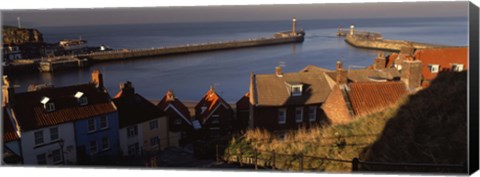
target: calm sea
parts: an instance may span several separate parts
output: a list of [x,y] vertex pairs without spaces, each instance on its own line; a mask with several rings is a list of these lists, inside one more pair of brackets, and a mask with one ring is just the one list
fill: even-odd
[[[168,89],[173,89],[177,97],[183,100],[195,101],[200,99],[208,89],[210,85],[214,85],[218,93],[229,102],[235,102],[247,92],[249,87],[249,76],[250,72],[261,74],[266,73],[273,73],[275,66],[282,65],[285,72],[295,72],[310,64],[330,69],[334,69],[336,60],[342,60],[345,67],[353,68],[364,67],[370,65],[378,51],[353,48],[335,35],[338,26],[348,27],[352,23],[360,30],[380,32],[386,39],[399,39],[430,43],[450,45],[468,45],[468,17],[448,17],[446,18],[365,19],[313,20],[298,20],[298,28],[303,28],[306,32],[306,37],[303,43],[240,49],[170,56],[165,56],[125,61],[112,62],[97,64],[87,68],[75,70],[13,77],[13,82],[18,85],[17,92],[25,91],[29,84],[50,83],[56,86],[63,86],[88,82],[92,70],[97,68],[103,72],[105,84],[110,94],[115,95],[119,90],[119,84],[126,81],[131,81],[138,93],[149,99],[155,100],[161,99]],[[89,45],[96,46],[103,44],[116,49],[124,48],[135,49],[177,45],[181,44],[210,42],[270,36],[275,32],[291,30],[291,20],[279,21],[247,22],[187,23],[127,25],[73,26],[51,27],[38,27],[47,42],[56,42],[62,39],[81,38],[87,40]]]

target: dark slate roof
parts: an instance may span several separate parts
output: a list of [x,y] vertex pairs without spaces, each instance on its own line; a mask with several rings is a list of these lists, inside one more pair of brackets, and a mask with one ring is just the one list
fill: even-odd
[[248,92],[243,96],[242,97],[242,98],[236,102],[236,109],[239,110],[249,110],[250,108],[250,93]]
[[116,97],[113,100],[113,101],[117,107],[118,111],[119,121],[119,127],[122,128],[137,124],[158,118],[164,116],[166,116],[165,112],[146,99],[140,95],[135,93],[131,95],[127,94],[118,93]]
[[168,91],[167,93],[157,105],[160,109],[165,111],[168,105],[174,106],[177,111],[178,109],[179,114],[182,114],[178,116],[182,116],[189,120],[189,124],[191,121],[190,112],[189,110],[179,99],[172,95],[173,97],[173,99],[167,99],[167,97]]
[[[27,131],[50,126],[56,125],[67,122],[79,120],[115,112],[116,108],[111,100],[108,93],[98,89],[93,84],[87,83],[89,84],[84,84],[54,88],[45,88],[35,91],[15,94],[15,103],[13,107],[14,113],[20,127],[21,131]],[[50,102],[53,102],[55,106],[55,110],[51,112],[46,112],[41,101],[45,96],[50,98]],[[83,106],[79,105],[76,98],[74,96],[78,91],[83,92],[88,100],[88,104]]]
[[[400,78],[400,74],[396,68],[386,68],[384,69],[375,70],[373,69],[366,69],[352,70],[348,70],[347,75],[348,80],[355,82],[362,82],[375,81],[380,79],[393,80],[396,78]],[[326,75],[333,79],[333,80],[337,80],[336,79],[337,72],[326,72]]]
[[19,140],[20,139],[14,128],[14,124],[12,123],[11,118],[7,112],[7,111],[4,107],[3,109],[3,117],[2,115],[3,123],[3,141],[4,143],[12,141]]
[[[295,73],[287,73],[283,74],[283,77],[278,77],[274,74],[259,74],[255,75],[252,89],[253,89],[252,95],[255,95],[253,102],[259,106],[276,106],[295,105],[316,104],[324,102],[331,90],[331,89],[324,75],[317,72],[304,72],[300,71]],[[290,92],[287,84],[292,82],[303,83],[303,91],[301,96],[290,96]]]

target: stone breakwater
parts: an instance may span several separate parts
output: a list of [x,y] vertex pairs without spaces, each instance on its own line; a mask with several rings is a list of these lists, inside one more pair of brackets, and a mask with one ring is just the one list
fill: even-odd
[[190,44],[178,46],[168,47],[155,48],[151,49],[133,50],[120,50],[105,52],[100,52],[87,54],[83,55],[79,55],[78,58],[88,58],[90,61],[95,62],[109,61],[113,60],[130,59],[146,57],[160,56],[165,55],[182,54],[220,50],[233,49],[251,47],[273,45],[302,42],[304,41],[304,34],[299,34],[285,37],[273,37],[259,38],[244,40],[229,41],[221,42],[217,42],[197,44]]
[[393,51],[397,52],[401,50],[401,48],[406,47],[412,47],[415,49],[435,48],[458,47],[464,47],[462,46],[451,46],[443,45],[431,44],[415,42],[403,40],[394,40],[378,39],[374,39],[359,35],[346,35],[345,38],[345,42],[346,42],[351,45],[358,48],[375,49],[380,50]]

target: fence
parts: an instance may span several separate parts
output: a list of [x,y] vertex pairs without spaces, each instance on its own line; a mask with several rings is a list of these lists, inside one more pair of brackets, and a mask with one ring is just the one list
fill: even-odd
[[[325,171],[322,168],[322,164],[327,163],[339,163],[345,165],[351,165],[351,172],[362,171],[369,171],[367,167],[377,166],[396,167],[396,169],[400,169],[400,168],[411,171],[425,171],[448,172],[467,172],[467,167],[466,163],[462,164],[439,164],[417,163],[396,163],[380,162],[362,161],[357,158],[351,160],[330,158],[326,157],[320,157],[305,155],[301,153],[295,154],[290,154],[280,153],[273,151],[261,151],[254,149],[246,150],[242,151],[240,148],[238,152],[232,152],[227,148],[225,149],[223,145],[216,145],[216,161],[223,161],[229,163],[236,163],[241,166],[245,166],[249,165],[257,169],[261,168],[277,170],[309,171]],[[312,166],[312,162],[319,162],[317,163]],[[398,170],[389,170],[392,171],[400,171]],[[364,167],[361,170],[360,167]]]

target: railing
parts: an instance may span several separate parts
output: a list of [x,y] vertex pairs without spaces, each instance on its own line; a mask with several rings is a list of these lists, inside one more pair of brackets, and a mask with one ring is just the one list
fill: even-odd
[[[302,153],[294,154],[289,154],[272,151],[262,151],[255,149],[250,149],[244,150],[240,149],[236,152],[230,152],[230,149],[223,145],[216,145],[216,161],[223,161],[229,163],[236,163],[241,166],[251,165],[256,169],[263,168],[267,169],[280,170],[312,171],[324,171],[319,167],[312,167],[310,162],[318,161],[322,164],[326,162],[341,163],[349,165],[351,164],[351,171],[354,172],[363,170],[368,172],[368,168],[360,169],[360,167],[373,166],[383,166],[414,169],[412,168],[423,169],[418,171],[429,171],[427,169],[434,172],[445,172],[443,171],[452,172],[467,172],[467,167],[466,163],[462,164],[441,164],[419,163],[400,163],[380,162],[364,161],[354,158],[350,160],[306,155]],[[221,150],[222,148],[227,150],[222,155]],[[283,156],[283,160],[279,158]]]

